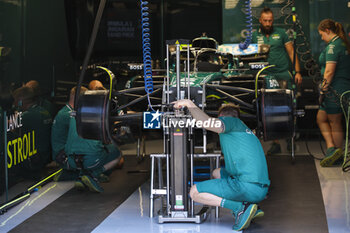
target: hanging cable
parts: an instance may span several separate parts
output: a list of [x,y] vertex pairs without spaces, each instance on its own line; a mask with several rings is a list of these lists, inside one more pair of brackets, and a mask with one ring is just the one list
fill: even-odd
[[[304,69],[307,70],[308,74],[309,77],[313,78],[315,84],[317,82],[320,76],[320,69],[317,62],[316,61],[311,54],[310,45],[301,25],[299,18],[295,17],[295,23],[296,29],[293,30],[296,35],[296,52],[299,56],[299,60],[304,64]],[[288,21],[293,21],[293,11],[291,11],[287,12],[287,9],[292,8],[294,4],[292,0],[288,0],[288,1],[285,6],[281,8],[281,15],[285,16],[284,23],[288,25]]]
[[149,95],[153,92],[153,88],[152,69],[151,48],[150,37],[150,27],[149,29],[150,24],[148,15],[149,15],[148,9],[150,9],[146,6],[149,5],[147,1],[140,0],[141,4],[141,13],[142,35],[143,57],[143,62],[144,76],[145,90],[147,94],[149,107],[151,109],[154,111],[152,107]]
[[246,40],[242,43],[239,44],[239,48],[242,50],[244,50],[248,48],[252,40],[252,36],[253,24],[252,25],[253,20],[251,4],[251,0],[246,0],[245,3],[245,8],[246,19],[248,34],[246,37]]
[[[315,84],[319,83],[321,78],[320,69],[319,65],[313,57],[308,40],[304,32],[300,21],[296,14],[294,4],[294,0],[288,0],[285,6],[281,8],[281,16],[285,16],[284,21],[285,24],[288,25],[292,22],[292,27],[295,50],[294,55],[298,54],[299,56],[300,63],[303,64],[303,68],[307,71],[309,78],[310,76]],[[318,160],[320,159],[311,154],[309,150],[307,145],[307,141],[305,141],[309,155]],[[321,137],[320,138],[320,147],[324,156],[325,153],[322,146]],[[295,61],[295,59],[292,60]],[[293,67],[294,69],[294,64]]]
[[[342,170],[345,172],[350,171],[350,160],[347,159],[348,155],[348,147],[349,129],[349,123],[350,111],[349,100],[343,100],[345,94],[349,94],[350,92],[350,91],[346,91],[340,95],[340,102],[344,115],[344,117],[346,121],[346,131],[345,144],[344,161],[342,165]],[[347,106],[347,111],[348,109],[347,113],[344,108],[344,102]]]

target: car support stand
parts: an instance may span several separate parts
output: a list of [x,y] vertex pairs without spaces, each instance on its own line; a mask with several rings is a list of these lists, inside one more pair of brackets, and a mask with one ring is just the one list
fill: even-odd
[[[191,115],[184,110],[175,110],[175,112],[170,112],[168,108],[163,115],[164,154],[151,154],[151,176],[150,211],[150,217],[153,217],[154,205],[154,197],[158,195],[163,197],[166,196],[166,205],[161,207],[161,212],[158,218],[158,223],[173,222],[188,222],[201,223],[207,218],[209,211],[209,207],[204,207],[195,215],[194,203],[189,196],[189,187],[193,187],[193,173],[194,157],[201,158],[207,157],[212,158],[216,158],[216,167],[218,167],[221,154],[194,154],[194,131],[191,125],[186,123],[192,121]],[[164,189],[160,180],[158,189],[154,189],[155,158],[159,160],[166,158],[166,186]],[[184,98],[186,90],[180,88],[180,70],[177,69],[176,96],[177,100]],[[170,97],[169,82],[167,79],[166,94],[163,99],[163,103],[168,106]],[[180,66],[180,45],[176,44],[176,60],[177,68]],[[187,97],[190,100],[190,84],[188,75],[187,86],[188,84]],[[159,177],[162,177],[162,166],[158,166],[158,171]],[[203,148],[206,148],[206,144],[206,140],[203,140]],[[218,208],[216,208],[216,217],[218,217]],[[169,45],[167,45],[167,53],[169,53]],[[187,45],[187,51],[189,54],[189,45]],[[189,58],[187,65],[189,69]],[[202,150],[206,153],[206,149]]]

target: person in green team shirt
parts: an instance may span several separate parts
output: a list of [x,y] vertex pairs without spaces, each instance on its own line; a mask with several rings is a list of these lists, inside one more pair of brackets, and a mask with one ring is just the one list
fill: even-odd
[[[70,90],[70,98],[68,104],[60,110],[55,118],[52,129],[52,136],[53,158],[59,163],[63,170],[60,176],[56,179],[57,181],[66,180],[75,180],[75,187],[79,189],[84,189],[85,186],[94,192],[103,192],[103,188],[98,184],[101,182],[108,182],[110,178],[104,173],[107,173],[118,164],[121,154],[120,150],[114,144],[104,144],[100,141],[96,140],[83,139],[78,135],[76,127],[76,122],[75,118],[70,116],[70,113],[74,107],[74,102],[76,89],[75,87]],[[85,87],[81,87],[81,93],[83,93],[87,90]]]
[[[40,169],[52,160],[50,155],[51,149],[50,138],[51,130],[52,118],[49,112],[45,109],[37,104],[34,93],[31,88],[23,86],[17,89],[13,93],[14,105],[18,110],[22,112],[22,124],[23,126],[19,128],[18,136],[22,136],[26,134],[35,137],[31,139],[33,143],[33,155],[24,160],[24,166],[25,170],[30,170],[35,178],[40,178]],[[21,147],[24,143],[23,141]]]
[[350,44],[346,37],[344,30],[341,24],[330,19],[325,19],[320,22],[318,29],[321,39],[327,43],[327,45],[320,55],[319,60],[321,67],[321,75],[323,75],[323,81],[321,85],[320,99],[320,108],[317,114],[317,123],[324,138],[327,146],[326,157],[320,162],[321,166],[331,166],[343,157],[343,140],[344,136],[342,122],[342,111],[340,101],[340,95],[346,91],[350,90]]
[[51,116],[54,116],[55,114],[54,107],[52,103],[44,97],[40,86],[38,81],[34,80],[31,80],[24,84],[26,85],[23,86],[26,86],[32,89],[34,93],[37,104],[45,109],[49,112]]
[[[55,117],[52,125],[51,134],[52,155],[52,159],[58,163],[63,169],[61,173],[57,175],[54,179],[55,181],[59,181],[74,180],[78,179],[80,172],[74,168],[69,167],[69,163],[64,160],[73,160],[73,157],[66,157],[64,151],[67,140],[69,128],[70,117],[70,113],[74,108],[74,99],[75,95],[76,87],[75,87],[70,90],[69,96],[69,100],[63,108],[59,111]],[[83,94],[88,88],[81,87],[80,94]]]
[[[293,81],[290,71],[294,53],[292,41],[289,38],[284,29],[275,27],[273,26],[274,18],[273,13],[270,8],[266,7],[261,11],[259,20],[260,24],[260,28],[256,31],[253,32],[252,39],[252,43],[262,44],[266,44],[270,46],[270,49],[268,57],[268,63],[275,66],[262,71],[268,76],[265,79],[267,89],[291,89]],[[302,77],[300,73],[300,67],[298,59],[296,55],[295,69],[296,73],[294,82],[299,85],[302,83]],[[275,154],[281,152],[281,147],[279,141],[275,140],[266,154]],[[291,144],[286,148],[291,151]]]
[[[214,118],[215,124],[204,128],[219,134],[221,149],[224,156],[225,164],[225,168],[218,168],[213,171],[213,179],[201,182],[191,187],[190,194],[191,198],[195,201],[206,205],[215,206],[220,206],[231,210],[235,219],[233,230],[239,231],[248,228],[251,221],[254,218],[263,216],[262,210],[258,209],[257,203],[261,202],[266,196],[270,183],[265,155],[261,144],[259,140],[254,134],[239,118],[239,107],[231,103],[222,106],[219,110],[218,118]],[[190,100],[185,99],[174,102],[174,108],[178,109],[182,107],[187,107],[194,119],[203,122],[207,121],[211,118],[200,109]]]
[[[93,80],[89,82],[88,87],[89,90],[106,90],[106,89],[101,82],[102,81],[97,80]],[[121,157],[116,167],[117,169],[121,169],[123,167],[125,159],[124,160],[124,156],[121,156]]]

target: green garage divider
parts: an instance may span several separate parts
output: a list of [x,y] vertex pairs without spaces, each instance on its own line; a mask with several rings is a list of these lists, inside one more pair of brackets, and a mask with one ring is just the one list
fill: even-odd
[[1,124],[0,131],[1,129],[0,138],[1,142],[0,145],[2,145],[0,149],[0,196],[3,192],[4,194],[0,200],[0,203],[4,203],[4,202],[8,201],[8,178],[7,163],[6,159],[7,155],[5,152],[6,152],[7,142],[7,134],[3,132],[6,132],[6,111],[5,111],[0,108],[0,120]]
[[[38,80],[44,93],[50,96],[54,89],[56,80],[70,80],[75,81],[75,64],[71,56],[68,41],[65,8],[64,1],[28,0],[18,0],[14,1],[0,0],[0,83],[7,89],[12,91],[20,86],[25,82],[31,80]],[[6,202],[18,193],[8,192],[10,187],[16,186],[16,190],[21,189],[20,185],[23,183],[23,191],[31,181],[27,178],[32,178],[36,180],[40,179],[42,174],[34,175],[32,170],[27,168],[30,163],[28,157],[24,158],[18,152],[18,148],[23,148],[24,144],[28,143],[28,153],[25,149],[25,153],[32,154],[31,159],[37,159],[40,148],[38,134],[41,127],[37,127],[30,130],[22,127],[14,128],[8,131],[4,125],[15,115],[15,110],[9,110],[6,117],[0,116],[1,123],[0,140],[1,140],[0,157],[0,203]],[[7,136],[8,140],[4,143],[4,136]],[[49,150],[45,156],[51,157]],[[10,152],[6,157],[4,153],[9,151]],[[36,172],[41,173],[40,169]]]

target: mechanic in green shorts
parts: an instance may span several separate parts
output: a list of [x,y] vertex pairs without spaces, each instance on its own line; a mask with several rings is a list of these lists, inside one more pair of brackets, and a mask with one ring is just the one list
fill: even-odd
[[340,102],[340,98],[341,94],[350,89],[350,44],[347,39],[343,28],[341,24],[330,19],[325,19],[320,22],[318,29],[321,39],[327,43],[327,45],[320,55],[319,60],[321,67],[321,73],[323,76],[323,81],[321,85],[320,102],[320,108],[317,114],[317,122],[321,132],[326,142],[327,147],[326,156],[321,162],[321,166],[331,166],[339,160],[342,159],[344,154],[342,149],[344,136],[342,121],[342,110]]
[[[234,230],[239,230],[246,229],[249,225],[251,220],[255,217],[263,215],[262,211],[256,205],[265,198],[270,184],[268,173],[267,165],[263,149],[259,140],[254,134],[239,118],[239,108],[233,104],[228,104],[222,106],[219,110],[219,117],[214,119],[218,124],[213,127],[204,127],[208,130],[219,133],[221,148],[225,162],[225,168],[218,168],[213,171],[213,175],[214,179],[201,182],[191,187],[190,194],[191,198],[195,201],[206,205],[219,206],[232,210],[235,220],[233,227]],[[197,121],[207,121],[210,117],[201,110],[190,100],[180,100],[175,102],[174,108],[187,107],[193,117]],[[219,125],[221,127],[214,127]]]
[[[275,27],[273,25],[274,18],[273,13],[270,8],[266,7],[261,11],[259,20],[260,24],[260,28],[258,30],[253,32],[252,39],[252,43],[262,44],[266,44],[270,46],[270,49],[267,62],[268,61],[269,65],[274,65],[274,67],[267,68],[262,74],[267,74],[265,81],[265,88],[270,89],[292,89],[292,77],[290,70],[293,59],[294,50],[293,49],[293,44],[284,29]],[[275,140],[266,154],[275,154],[281,152],[281,147],[279,141]],[[296,55],[296,60],[295,69],[296,73],[295,78],[295,83],[299,85],[302,83],[302,77],[300,73],[300,67],[298,59]],[[291,146],[289,143],[286,149],[291,150]]]

